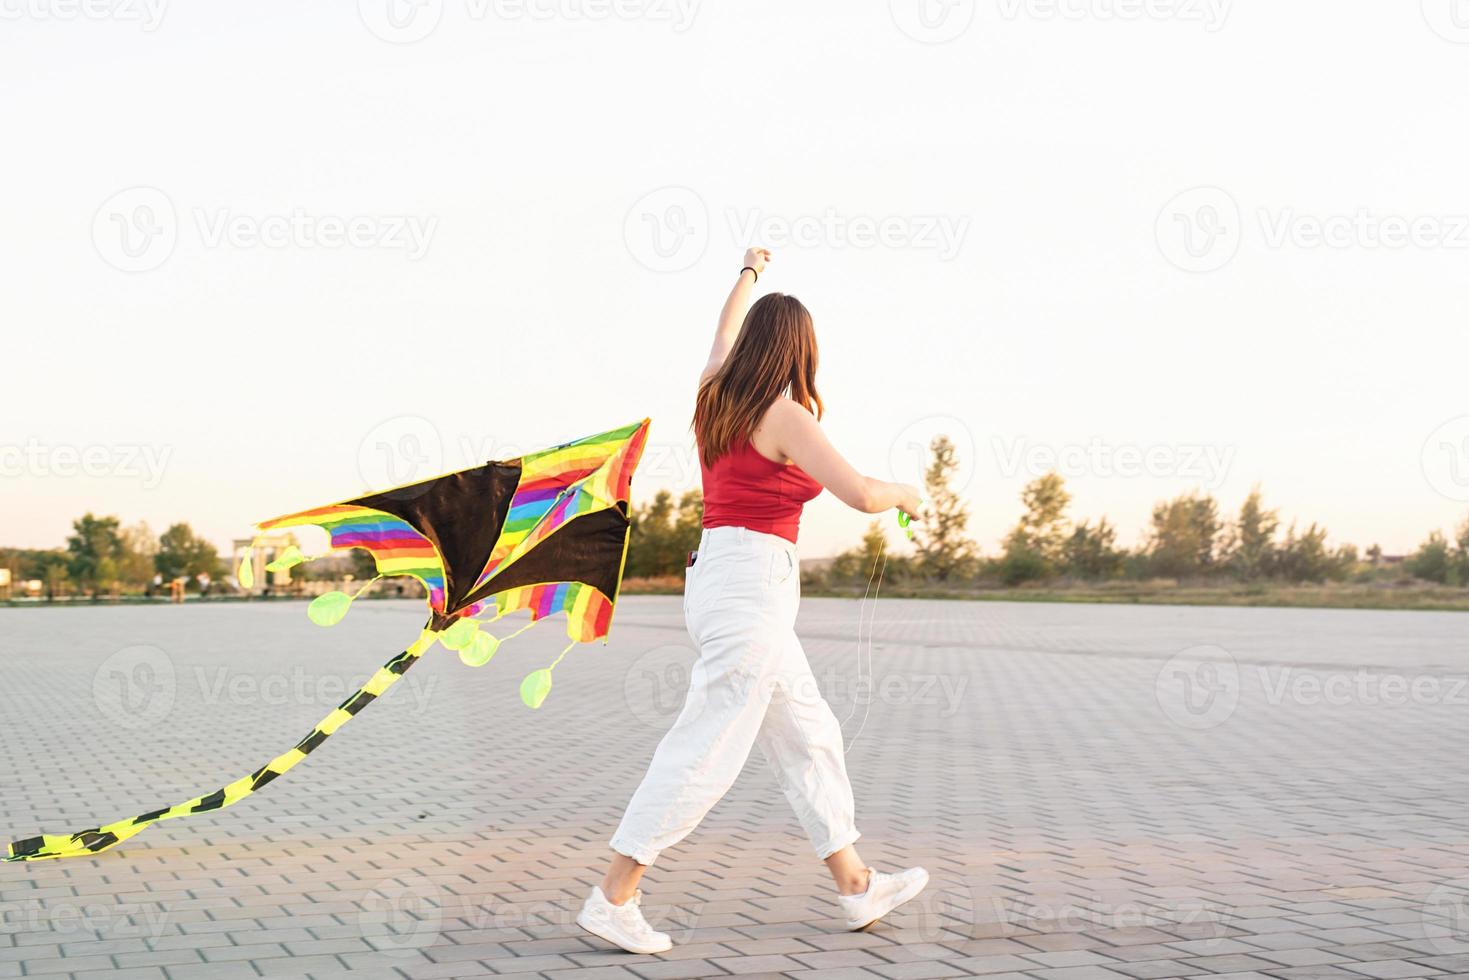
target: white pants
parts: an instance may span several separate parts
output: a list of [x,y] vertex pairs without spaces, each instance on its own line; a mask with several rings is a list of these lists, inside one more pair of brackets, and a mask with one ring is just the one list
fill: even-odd
[[800,598],[799,565],[795,546],[784,538],[739,527],[705,529],[696,563],[687,569],[684,603],[687,628],[699,651],[684,707],[673,726],[663,738],[610,843],[612,849],[644,865],[653,865],[659,852],[685,838],[730,787],[745,764],[752,746],[758,743],[819,857],[825,858],[858,839],[852,790],[846,773],[841,726],[820,692],[793,627]]

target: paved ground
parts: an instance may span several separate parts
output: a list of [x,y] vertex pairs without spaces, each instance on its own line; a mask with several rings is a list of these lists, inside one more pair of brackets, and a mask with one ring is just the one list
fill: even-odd
[[[571,917],[605,859],[605,841],[678,702],[691,658],[676,599],[626,599],[611,646],[573,651],[544,710],[530,713],[515,697],[519,678],[559,649],[559,630],[545,625],[507,645],[489,667],[472,671],[440,649],[291,775],[235,809],[157,826],[118,851],[87,860],[0,866],[0,975],[169,980],[268,976],[439,978],[504,974],[644,978],[742,974],[916,978],[986,973],[1001,980],[1113,980],[1203,976],[1395,980],[1469,972],[1469,615],[883,601],[876,623],[876,689],[866,726],[849,753],[867,860],[885,868],[924,863],[936,880],[922,900],[865,934],[839,932],[828,885],[771,778],[757,761],[700,830],[647,877],[647,906],[680,945],[667,957],[627,957],[579,934]],[[300,605],[0,611],[0,835],[69,830],[189,798],[248,771],[286,747],[418,631],[415,605],[363,603],[334,631],[310,627]],[[865,713],[853,684],[856,603],[808,600],[801,629],[830,699],[854,735]]]

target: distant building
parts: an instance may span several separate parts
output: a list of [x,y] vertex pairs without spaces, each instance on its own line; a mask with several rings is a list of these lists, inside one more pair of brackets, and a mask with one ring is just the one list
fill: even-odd
[[289,591],[293,580],[289,569],[269,573],[266,567],[289,548],[300,546],[294,534],[287,532],[261,535],[253,538],[232,540],[232,557],[230,567],[232,580],[238,585],[238,575],[245,553],[249,549],[254,581],[254,587],[248,590],[241,587],[241,591],[250,594],[263,594],[279,591]]

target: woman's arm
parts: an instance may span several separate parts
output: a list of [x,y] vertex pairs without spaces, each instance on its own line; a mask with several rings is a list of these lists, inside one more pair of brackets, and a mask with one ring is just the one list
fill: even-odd
[[788,457],[809,475],[851,508],[875,514],[898,506],[911,516],[916,514],[922,499],[917,487],[880,480],[859,473],[832,445],[811,413],[787,398],[779,398],[769,409],[760,426],[759,439],[761,446],[776,450],[768,455]]
[[726,300],[722,309],[708,360],[700,376],[701,383],[721,366],[732,348],[737,338],[750,304],[750,297],[758,274],[762,272],[772,256],[768,249],[752,248],[745,253],[744,266],[754,269],[756,274],[752,275],[749,271],[741,271],[739,278]]

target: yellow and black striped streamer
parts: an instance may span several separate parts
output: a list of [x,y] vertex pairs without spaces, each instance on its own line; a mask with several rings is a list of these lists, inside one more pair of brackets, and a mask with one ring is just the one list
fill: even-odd
[[381,667],[367,683],[335,709],[293,748],[250,775],[242,778],[217,791],[181,804],[69,835],[43,835],[10,843],[5,861],[28,861],[82,856],[102,852],[132,837],[154,823],[186,815],[223,809],[240,801],[291,770],[356,714],[383,694],[430,648],[438,634],[427,628],[414,644]]

